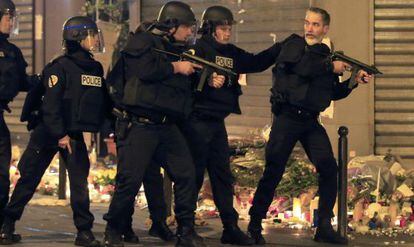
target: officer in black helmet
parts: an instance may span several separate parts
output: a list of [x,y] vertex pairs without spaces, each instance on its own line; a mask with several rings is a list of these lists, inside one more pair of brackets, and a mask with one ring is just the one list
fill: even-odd
[[24,208],[32,197],[44,173],[55,154],[59,151],[66,164],[70,181],[71,196],[70,200],[73,213],[73,220],[78,231],[75,241],[75,245],[82,246],[100,246],[91,231],[93,224],[94,218],[89,209],[89,196],[87,179],[90,166],[87,151],[82,132],[97,132],[107,111],[108,96],[103,78],[103,69],[100,63],[94,60],[91,52],[103,52],[103,42],[101,34],[95,22],[88,17],[78,16],[67,19],[63,27],[63,41],[65,53],[48,64],[43,71],[43,84],[45,89],[41,112],[41,122],[33,131],[27,148],[20,159],[18,167],[21,175],[17,183],[9,203],[5,209],[5,218],[1,230],[0,244],[11,244],[16,221],[21,218]]
[[[231,113],[241,114],[238,99],[242,89],[238,83],[238,78],[227,78],[218,74],[215,79],[209,79],[200,93],[196,94],[194,108],[189,120],[184,122],[180,127],[188,142],[195,163],[197,191],[198,193],[203,183],[205,170],[208,171],[215,203],[219,211],[224,230],[220,241],[225,244],[251,245],[255,242],[241,231],[238,225],[238,214],[233,207],[233,178],[230,168],[228,142],[224,119]],[[230,43],[232,27],[236,23],[230,10],[222,6],[213,6],[206,9],[202,16],[200,32],[203,36],[198,39],[194,48],[195,54],[217,64],[232,70],[239,74],[257,72],[264,70],[274,63],[275,54],[278,50],[278,46],[273,46],[255,55],[247,52]]]
[[[4,208],[8,202],[10,182],[9,179],[9,169],[11,158],[11,150],[10,133],[4,119],[3,113],[6,111],[11,112],[7,104],[17,95],[19,91],[26,91],[31,87],[34,77],[30,78],[26,76],[26,70],[27,64],[24,59],[21,50],[13,44],[8,41],[9,35],[16,35],[18,31],[16,8],[13,2],[9,0],[0,0],[0,225],[2,225],[4,218]],[[15,236],[15,240],[19,240],[19,236]]]
[[[147,169],[143,178],[143,183],[145,195],[147,199],[149,215],[152,223],[148,233],[152,236],[157,237],[165,241],[170,241],[175,238],[175,234],[170,229],[166,223],[167,217],[167,207],[164,196],[164,190],[163,175],[161,174],[160,165],[164,163],[165,158],[160,157],[156,157],[153,164],[150,164]],[[123,232],[123,241],[127,243],[139,243],[139,239],[133,230],[132,225],[133,220],[132,217],[134,213],[135,202],[130,207],[129,211],[126,211],[125,228]],[[136,31],[129,34],[129,38],[133,38],[138,33],[147,31],[147,29],[154,23],[149,21],[144,21],[137,27]],[[120,108],[123,106],[118,106],[116,107]]]
[[122,222],[126,217],[138,191],[145,173],[155,156],[161,154],[166,160],[165,169],[174,183],[175,213],[178,225],[177,232],[177,246],[203,246],[202,239],[194,232],[194,212],[196,208],[194,169],[191,156],[185,140],[176,125],[178,119],[187,117],[192,109],[192,92],[191,81],[188,76],[194,73],[195,69],[201,67],[186,61],[178,61],[173,57],[161,55],[152,49],[157,48],[176,53],[182,52],[186,47],[186,42],[194,38],[195,17],[191,9],[187,4],[176,1],[172,1],[165,4],[161,9],[157,19],[146,32],[138,32],[129,41],[123,52],[125,63],[125,76],[126,82],[123,96],[118,106],[123,112],[123,117],[118,118],[116,127],[118,155],[117,185],[108,212],[103,218],[108,222],[105,233],[105,245],[113,247],[124,246],[121,240],[122,230]]

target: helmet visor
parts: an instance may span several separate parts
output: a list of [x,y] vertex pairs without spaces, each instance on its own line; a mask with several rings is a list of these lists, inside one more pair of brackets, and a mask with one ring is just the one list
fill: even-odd
[[88,29],[86,38],[82,41],[84,43],[84,47],[88,50],[93,53],[104,53],[105,51],[105,47],[103,35],[100,29],[96,30],[89,30]]
[[0,31],[3,33],[10,34],[10,36],[17,36],[19,33],[19,28],[18,15],[16,11],[9,9],[5,9],[1,10],[2,17],[1,18]]
[[194,45],[196,42],[198,30],[198,26],[199,26],[197,22],[196,22],[193,24],[189,25],[189,28],[190,26],[192,33],[191,31],[191,35],[187,37],[186,42],[189,45]]

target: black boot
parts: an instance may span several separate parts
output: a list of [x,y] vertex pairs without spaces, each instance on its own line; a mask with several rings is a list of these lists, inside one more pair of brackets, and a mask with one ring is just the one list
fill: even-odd
[[16,234],[14,233],[15,229],[15,221],[7,218],[5,218],[1,227],[0,234],[0,245],[10,245],[21,241],[21,236],[18,234]]
[[205,245],[202,237],[197,234],[192,226],[178,226],[177,233],[177,238],[176,247],[204,247]]
[[139,238],[135,233],[131,227],[128,228],[130,229],[125,230],[123,233],[123,240],[124,242],[138,244],[140,242],[139,239]]
[[255,240],[254,240],[248,236],[243,232],[240,229],[237,225],[231,225],[229,226],[225,226],[222,234],[221,241],[222,244],[229,244],[236,245],[247,246],[255,244]]
[[81,230],[83,231],[78,231],[75,241],[75,245],[79,246],[92,247],[99,247],[101,246],[99,241],[95,239],[95,238],[91,230]]
[[256,245],[265,245],[266,243],[266,242],[262,234],[261,220],[254,219],[252,218],[249,223],[248,228],[248,233],[249,237],[253,239]]
[[174,239],[175,237],[174,233],[170,230],[168,226],[165,222],[166,221],[156,221],[158,222],[153,222],[151,227],[149,230],[149,235],[153,236],[154,237],[158,237],[163,240],[166,241],[170,241]]
[[314,240],[318,242],[324,242],[336,244],[346,245],[348,242],[347,238],[342,237],[335,231],[334,230],[331,224],[331,220],[328,218],[322,218],[319,220],[319,224],[317,228],[314,236]]
[[122,242],[122,237],[121,233],[116,230],[108,225],[107,225],[105,230],[104,237],[104,246],[107,247],[124,247],[124,245]]

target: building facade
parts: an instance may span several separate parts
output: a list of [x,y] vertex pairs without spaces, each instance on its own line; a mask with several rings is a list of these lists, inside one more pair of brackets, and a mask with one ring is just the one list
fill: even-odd
[[[213,5],[224,5],[232,10],[238,23],[234,28],[234,43],[248,51],[257,52],[262,50],[294,33],[302,34],[304,13],[309,6],[316,6],[324,8],[331,14],[331,24],[329,37],[334,44],[336,50],[342,50],[348,55],[369,64],[375,64],[384,74],[368,85],[361,85],[347,99],[334,103],[330,113],[320,118],[326,128],[336,151],[338,126],[344,125],[349,128],[349,157],[373,154],[384,154],[391,149],[393,153],[400,154],[409,161],[414,160],[414,45],[414,0],[350,0],[346,1],[334,0],[183,0],[191,5],[198,18],[206,7]],[[40,72],[45,63],[60,51],[61,29],[64,20],[71,15],[78,14],[85,1],[77,0],[14,0],[21,11],[22,35],[16,40],[16,44],[21,47],[30,65],[27,72]],[[243,86],[244,93],[241,97],[242,116],[229,116],[227,123],[230,135],[239,135],[269,125],[271,121],[269,98],[269,90],[271,86],[271,73],[270,69],[262,73],[247,75],[247,86]],[[141,20],[152,20],[156,18],[158,10],[167,1],[159,0],[129,0],[130,20],[131,29],[135,28]],[[18,123],[19,108],[24,98],[22,93],[13,104],[14,113],[7,117],[15,140],[25,140],[25,127]]]

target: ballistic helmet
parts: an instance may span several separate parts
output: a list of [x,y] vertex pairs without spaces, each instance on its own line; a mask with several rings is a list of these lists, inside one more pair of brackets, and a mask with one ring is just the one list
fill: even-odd
[[[102,33],[95,22],[90,18],[86,16],[76,16],[71,18],[67,19],[63,26],[63,41],[75,41],[79,42],[86,39],[88,43],[89,42],[94,42],[92,46],[94,46],[92,52],[104,52],[104,45]],[[100,43],[99,44],[93,41],[97,35]]]
[[16,8],[14,3],[10,0],[0,0],[0,18],[5,14],[11,14],[9,15],[15,16],[16,12]]
[[17,35],[19,32],[19,25],[16,11],[16,7],[14,3],[10,0],[0,0],[0,19],[5,15],[9,15],[10,17],[11,27],[7,34],[9,34],[13,36]]
[[157,18],[157,22],[156,27],[163,31],[167,31],[171,29],[180,25],[195,25],[196,21],[195,16],[190,6],[182,2],[176,1],[172,1],[163,5],[160,10]]
[[234,20],[232,12],[227,8],[223,6],[211,6],[204,11],[201,18],[201,25],[199,31],[203,34],[212,34],[214,31],[216,26],[221,25],[232,25],[236,24],[236,21]]

